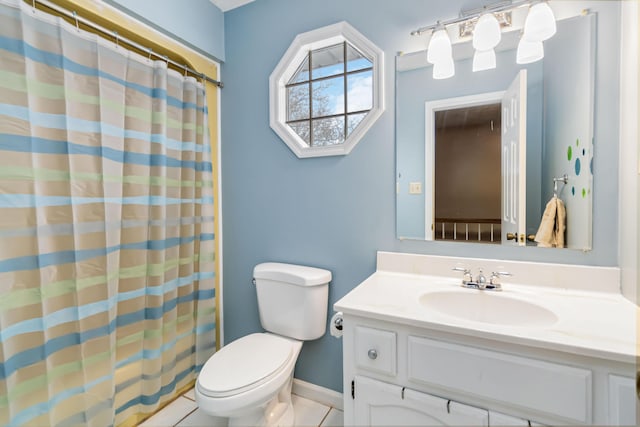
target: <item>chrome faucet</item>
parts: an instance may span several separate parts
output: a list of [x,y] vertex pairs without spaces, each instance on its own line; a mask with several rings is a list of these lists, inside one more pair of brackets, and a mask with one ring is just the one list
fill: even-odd
[[476,279],[476,283],[479,289],[484,290],[486,287],[486,278],[483,273],[483,269],[479,269],[479,273]]
[[501,291],[502,287],[499,279],[503,276],[512,276],[512,274],[507,272],[492,272],[488,284],[486,278],[483,273],[483,269],[479,269],[479,272],[475,280],[474,280],[470,269],[462,267],[456,267],[451,270],[464,272],[461,285],[463,287],[481,290]]

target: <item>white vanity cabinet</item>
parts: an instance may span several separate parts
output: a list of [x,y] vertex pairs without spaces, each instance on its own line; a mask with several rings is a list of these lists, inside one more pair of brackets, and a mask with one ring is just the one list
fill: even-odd
[[375,319],[345,314],[343,323],[345,391],[345,425],[367,426],[373,425],[468,426],[614,425],[635,425],[634,397],[635,382],[628,376],[632,373],[627,366],[491,341],[458,336]]
[[[637,426],[636,355],[640,353],[636,327],[640,314],[639,307],[619,295],[619,269],[609,268],[378,252],[377,271],[333,305],[334,309],[343,313],[344,425],[390,425],[527,426],[532,425]],[[502,293],[461,288],[460,277],[451,277],[451,267],[461,264],[475,271],[509,271],[522,282],[503,285]]]

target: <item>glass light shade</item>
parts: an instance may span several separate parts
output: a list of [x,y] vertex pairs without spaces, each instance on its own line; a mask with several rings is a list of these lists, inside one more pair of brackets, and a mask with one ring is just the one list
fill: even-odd
[[524,37],[531,41],[543,41],[548,39],[556,33],[556,21],[552,10],[546,2],[541,2],[530,7],[525,23],[524,30]]
[[450,39],[446,30],[445,29],[441,29],[434,32],[429,43],[427,53],[427,59],[429,63],[434,64],[449,60],[452,56],[452,48]]
[[451,56],[444,60],[437,62],[433,65],[433,78],[437,80],[450,78],[454,76],[455,72],[455,66],[453,58]]
[[531,41],[527,39],[523,36],[520,41],[517,48],[516,62],[519,64],[526,64],[534,62],[539,60],[544,57],[544,49],[542,41]]
[[479,18],[473,31],[473,47],[478,51],[487,51],[496,47],[501,39],[501,30],[499,22],[492,13],[486,13]]
[[492,69],[496,68],[496,55],[494,49],[488,49],[490,50],[482,51],[476,50],[474,54],[472,70],[474,72]]

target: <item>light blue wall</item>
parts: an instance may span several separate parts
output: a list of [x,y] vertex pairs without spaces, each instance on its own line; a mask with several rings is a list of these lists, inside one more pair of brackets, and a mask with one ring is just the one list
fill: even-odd
[[[260,329],[255,294],[251,281],[253,265],[266,261],[292,262],[326,268],[334,272],[329,294],[331,305],[374,271],[377,250],[611,266],[617,264],[618,146],[618,36],[619,5],[613,1],[587,2],[590,9],[599,12],[598,24],[595,140],[594,225],[593,252],[533,248],[490,247],[459,243],[400,241],[395,238],[394,60],[397,51],[418,51],[417,41],[408,34],[413,29],[458,15],[461,9],[480,7],[486,2],[478,0],[425,1],[421,0],[390,1],[386,0],[259,0],[225,14],[226,61],[223,65],[222,118],[222,175],[224,295],[224,334],[227,342]],[[352,152],[346,157],[298,159],[269,127],[268,77],[296,35],[345,19],[385,52],[386,111]],[[296,377],[323,386],[342,391],[341,342],[327,334],[324,338],[304,345],[296,370]]]
[[166,34],[170,35],[198,51],[218,61],[224,61],[225,57],[224,44],[224,13],[208,0],[102,0]]

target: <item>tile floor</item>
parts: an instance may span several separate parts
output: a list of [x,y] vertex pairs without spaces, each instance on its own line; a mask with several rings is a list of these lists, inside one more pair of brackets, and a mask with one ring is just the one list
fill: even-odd
[[[226,426],[225,419],[217,419],[206,414],[197,408],[193,389],[184,394],[140,425],[140,427],[209,427]],[[343,427],[343,413],[342,411],[293,394],[293,401],[295,412],[295,427]]]

